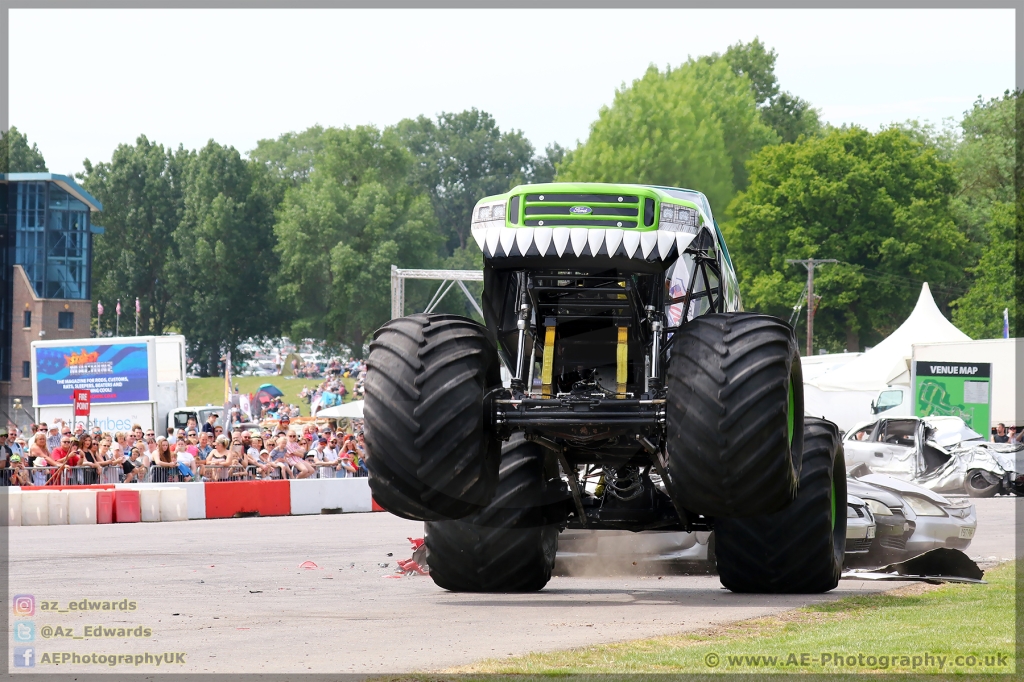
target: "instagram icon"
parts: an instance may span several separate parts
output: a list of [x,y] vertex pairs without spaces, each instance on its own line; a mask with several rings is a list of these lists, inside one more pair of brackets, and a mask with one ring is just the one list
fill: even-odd
[[34,595],[28,594],[22,594],[13,596],[13,612],[15,616],[21,617],[34,615],[35,609],[35,600]]

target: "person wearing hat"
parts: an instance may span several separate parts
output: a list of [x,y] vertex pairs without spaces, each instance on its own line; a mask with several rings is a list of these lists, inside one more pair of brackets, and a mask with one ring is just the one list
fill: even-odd
[[324,436],[314,437],[312,446],[307,453],[307,462],[311,458],[313,467],[315,472],[319,473],[320,465],[325,464],[329,461],[327,458],[326,449],[328,442]]
[[215,423],[219,416],[219,415],[215,413],[211,413],[208,417],[206,423],[203,424],[202,430],[211,434],[215,434]]
[[21,456],[17,454],[13,454],[10,458],[9,463],[11,469],[8,484],[14,486],[24,486],[29,485],[29,476],[23,460]]
[[57,424],[51,425],[46,433],[46,444],[48,451],[52,451],[58,448],[61,443],[61,436],[60,429]]

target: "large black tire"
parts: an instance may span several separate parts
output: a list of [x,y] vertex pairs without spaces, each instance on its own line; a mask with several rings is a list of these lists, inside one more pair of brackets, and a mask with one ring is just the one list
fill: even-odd
[[[1001,487],[1001,483],[996,475],[976,469],[972,469],[967,472],[964,482],[965,491],[970,497],[979,498],[987,498],[995,496],[999,491]],[[990,479],[994,479],[997,482],[993,483]]]
[[526,592],[541,590],[550,579],[554,564],[560,523],[564,520],[564,505],[558,504],[563,498],[559,479],[549,479],[545,471],[544,452],[539,446],[525,441],[520,433],[503,446],[498,489],[493,501],[484,509],[463,520],[426,522],[425,539],[430,575],[438,586],[451,591],[464,592]]
[[497,352],[485,329],[475,321],[454,315],[418,314],[390,321],[376,332],[367,363],[364,413],[370,488],[377,503],[392,513],[412,520],[436,520],[461,518],[483,508],[492,500],[497,482],[501,443],[489,431],[483,405],[487,390],[501,385]]
[[798,347],[791,327],[778,318],[754,313],[722,313],[699,316],[678,330],[667,372],[668,403],[667,412],[669,472],[676,501],[689,510],[712,517],[742,517],[772,513],[784,508],[796,498],[802,448],[803,420],[803,382]]
[[820,593],[835,589],[840,578],[845,553],[847,492],[844,456],[838,429],[832,422],[808,417],[804,429],[803,461],[798,498],[783,511],[761,517],[716,520],[715,528],[717,569],[723,586],[734,592],[775,593]]

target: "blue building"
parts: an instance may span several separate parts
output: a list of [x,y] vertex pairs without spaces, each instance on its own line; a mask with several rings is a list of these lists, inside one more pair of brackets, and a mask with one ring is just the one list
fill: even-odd
[[[89,338],[91,331],[91,273],[94,235],[102,233],[102,228],[92,224],[93,215],[102,211],[102,205],[70,177],[48,173],[0,173],[0,412],[4,427],[7,421],[23,423],[31,411],[30,344],[34,339]],[[14,410],[15,398],[21,401],[22,410]]]

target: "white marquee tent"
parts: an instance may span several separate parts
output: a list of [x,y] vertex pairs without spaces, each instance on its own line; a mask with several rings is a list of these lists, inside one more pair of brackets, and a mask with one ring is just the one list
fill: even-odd
[[963,333],[944,317],[937,307],[928,286],[925,282],[913,312],[902,325],[880,343],[850,362],[826,372],[812,380],[814,386],[826,391],[859,390],[877,391],[894,382],[909,383],[909,373],[905,379],[900,376],[909,372],[909,362],[914,344],[960,341],[969,341],[970,337]]
[[890,335],[876,346],[849,361],[805,380],[805,407],[808,414],[824,416],[836,422],[843,429],[849,428],[853,422],[871,418],[870,403],[880,390],[891,384],[910,384],[909,364],[915,344],[966,341],[971,339],[944,317],[937,307],[926,282],[922,288],[917,304],[907,320]]
[[319,418],[338,418],[363,419],[363,410],[364,400],[353,400],[351,402],[323,409],[318,411],[315,416]]

